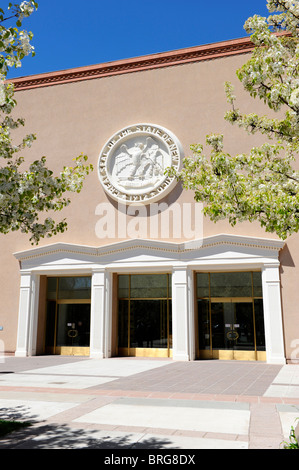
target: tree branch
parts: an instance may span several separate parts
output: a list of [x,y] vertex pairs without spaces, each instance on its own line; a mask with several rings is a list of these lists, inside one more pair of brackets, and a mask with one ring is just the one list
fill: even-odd
[[0,22],[1,25],[2,23],[18,16],[18,15],[16,12],[15,14],[9,17],[3,18]]

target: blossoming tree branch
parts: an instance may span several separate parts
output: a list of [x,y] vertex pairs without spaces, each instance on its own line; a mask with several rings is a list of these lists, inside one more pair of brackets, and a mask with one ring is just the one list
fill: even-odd
[[232,226],[241,221],[258,221],[265,230],[276,234],[283,240],[299,229],[299,173],[295,168],[295,161],[299,147],[299,0],[267,0],[267,5],[270,15],[266,18],[256,15],[248,19],[244,27],[255,47],[250,60],[237,71],[237,76],[250,96],[264,101],[273,112],[279,112],[277,118],[262,116],[254,113],[245,114],[237,107],[233,86],[229,83],[225,83],[226,97],[232,108],[224,115],[227,121],[244,129],[251,134],[260,133],[265,136],[265,143],[259,147],[252,148],[250,152],[233,156],[224,151],[223,135],[215,134],[207,136],[206,143],[211,149],[209,157],[205,155],[201,144],[191,146],[192,157],[184,159],[184,169],[174,174],[182,183],[184,188],[194,191],[196,201],[204,202],[204,214],[214,221],[227,218]]
[[[14,130],[24,125],[24,120],[12,118],[12,112],[17,105],[14,95],[14,85],[7,81],[7,75],[10,67],[20,67],[24,56],[34,55],[34,49],[30,42],[33,37],[32,33],[21,29],[23,20],[27,18],[39,7],[35,1],[24,1],[18,4],[9,4],[6,12],[0,8],[0,159],[0,233],[6,234],[12,231],[20,230],[29,234],[31,243],[37,243],[45,236],[51,236],[66,230],[67,226],[66,220],[55,222],[51,217],[47,217],[42,221],[38,220],[42,214],[51,211],[60,211],[70,203],[70,198],[64,195],[68,192],[80,192],[86,177],[92,169],[91,165],[86,164],[87,157],[83,154],[74,159],[74,167],[64,167],[58,176],[54,176],[53,171],[47,168],[45,156],[31,164],[24,170],[24,159],[21,155],[21,151],[31,146],[36,137],[32,134],[25,136],[21,142],[17,144],[13,143],[12,135]],[[13,20],[17,23],[12,28],[7,25]]]

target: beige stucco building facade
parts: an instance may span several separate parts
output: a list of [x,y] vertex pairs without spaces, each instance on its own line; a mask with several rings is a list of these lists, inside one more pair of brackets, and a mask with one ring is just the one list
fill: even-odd
[[81,193],[73,196],[71,205],[55,218],[68,218],[68,231],[53,238],[45,239],[36,247],[31,246],[26,235],[17,233],[1,236],[0,342],[5,353],[20,356],[48,354],[75,354],[101,358],[123,355],[171,357],[175,360],[202,360],[206,359],[253,360],[281,363],[299,361],[298,283],[299,263],[298,234],[283,242],[273,234],[265,233],[257,224],[243,223],[232,227],[225,221],[215,224],[202,216],[200,204],[194,202],[193,193],[182,190],[180,184],[165,178],[164,171],[168,165],[180,165],[183,157],[190,155],[190,144],[203,142],[210,132],[224,133],[227,152],[243,152],[263,142],[259,136],[251,136],[225,122],[223,116],[228,108],[223,83],[228,80],[235,84],[239,107],[246,112],[255,111],[266,112],[261,103],[252,101],[237,82],[235,71],[246,61],[252,47],[247,38],[134,59],[23,78],[15,79],[18,116],[26,118],[25,133],[35,133],[38,139],[25,155],[27,162],[46,156],[49,167],[58,172],[82,152],[87,155],[94,168]]

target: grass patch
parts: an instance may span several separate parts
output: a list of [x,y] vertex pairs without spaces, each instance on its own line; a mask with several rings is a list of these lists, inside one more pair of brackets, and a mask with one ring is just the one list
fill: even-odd
[[21,429],[25,427],[31,426],[31,423],[27,422],[10,421],[6,420],[1,420],[0,418],[0,437],[2,437],[5,435],[17,430]]
[[[284,442],[284,449],[299,449],[299,444],[297,436],[296,437],[296,432],[293,426],[292,425],[291,430],[289,436],[289,442]],[[297,419],[299,419],[298,417]]]

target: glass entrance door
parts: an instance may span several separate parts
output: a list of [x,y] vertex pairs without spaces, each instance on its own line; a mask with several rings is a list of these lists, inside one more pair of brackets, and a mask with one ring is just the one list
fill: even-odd
[[[228,298],[227,300],[222,302],[211,301],[211,319],[212,341],[213,351],[218,351],[218,354],[229,359],[238,359],[238,351],[242,351],[244,357],[246,351],[250,352],[255,350],[254,319],[252,302],[235,302]],[[247,356],[251,357],[251,353]]]
[[142,274],[138,275],[118,275],[118,354],[122,356],[171,357],[172,340],[170,279],[168,274]]
[[45,352],[49,354],[88,356],[90,351],[90,315],[91,293],[91,277],[55,277],[47,279],[47,319],[45,345]]
[[130,348],[155,349],[168,349],[168,320],[167,299],[148,299],[146,300],[137,300],[131,301],[130,310]]
[[198,358],[204,358],[256,360],[266,360],[261,277],[259,272],[241,272],[237,273],[197,273],[198,339]]
[[56,346],[56,353],[72,355],[83,353],[85,348],[89,348],[90,340],[90,304],[74,304],[69,303],[65,304],[58,304],[57,319]]

